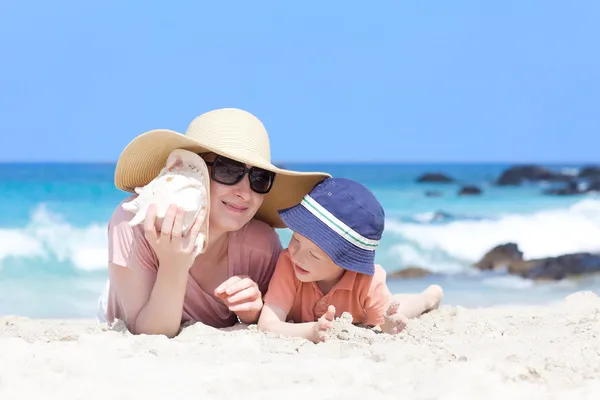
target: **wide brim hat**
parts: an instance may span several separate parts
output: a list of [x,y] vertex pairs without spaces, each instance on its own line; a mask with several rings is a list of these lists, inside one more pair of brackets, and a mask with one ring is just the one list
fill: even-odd
[[184,134],[168,129],[157,129],[148,131],[136,137],[125,147],[117,162],[114,179],[116,187],[121,190],[134,193],[136,187],[141,187],[146,185],[159,174],[171,152],[176,149],[183,149],[199,153],[211,152],[254,166],[275,172],[276,176],[271,191],[265,195],[264,200],[255,217],[276,228],[286,227],[277,211],[300,203],[303,196],[310,192],[314,185],[331,176],[324,172],[300,172],[276,167],[271,161],[269,135],[263,124],[257,117],[246,111],[234,108],[225,108],[207,112],[193,119]]

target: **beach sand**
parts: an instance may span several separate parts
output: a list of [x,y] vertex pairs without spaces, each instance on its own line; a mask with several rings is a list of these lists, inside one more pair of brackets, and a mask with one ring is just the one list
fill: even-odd
[[330,341],[316,345],[307,341],[258,332],[255,326],[238,326],[222,331],[199,324],[186,327],[178,337],[170,340],[162,336],[131,336],[119,322],[111,329],[90,320],[40,320],[17,317],[0,317],[0,399],[146,399],[227,399],[231,398],[260,399],[283,398],[288,399],[551,399],[567,395],[575,399],[600,399],[600,298],[588,291],[571,295],[555,306],[468,309],[446,305],[411,322],[402,333],[394,337],[338,323]]

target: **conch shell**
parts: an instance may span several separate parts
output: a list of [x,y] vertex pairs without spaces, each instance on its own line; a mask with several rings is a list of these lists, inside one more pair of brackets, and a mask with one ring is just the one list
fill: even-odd
[[145,186],[134,189],[138,196],[134,199],[122,205],[124,210],[136,213],[128,225],[133,226],[143,223],[149,206],[154,203],[157,207],[156,228],[160,230],[168,207],[172,204],[176,204],[185,210],[185,214],[183,222],[183,235],[187,234],[198,216],[204,217],[200,233],[196,241],[196,255],[205,252],[208,241],[209,212],[210,208],[209,199],[209,190],[210,186],[209,173],[205,162],[198,154],[182,149],[176,149],[169,154],[165,166],[160,172],[157,177]]

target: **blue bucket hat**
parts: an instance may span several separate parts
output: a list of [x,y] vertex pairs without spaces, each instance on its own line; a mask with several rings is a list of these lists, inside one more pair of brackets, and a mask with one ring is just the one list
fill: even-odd
[[279,211],[280,216],[287,227],[309,239],[319,247],[339,266],[347,270],[373,276],[374,272],[374,266],[375,250],[379,244],[384,228],[385,217],[383,208],[371,191],[364,186],[352,180],[341,178],[327,178],[316,185],[309,194],[305,196],[298,205]]

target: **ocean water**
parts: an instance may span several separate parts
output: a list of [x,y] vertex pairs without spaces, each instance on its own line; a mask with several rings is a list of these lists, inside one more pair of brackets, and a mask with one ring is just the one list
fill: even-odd
[[[559,255],[579,251],[600,251],[600,198],[594,195],[550,196],[540,194],[544,184],[505,188],[491,184],[508,165],[461,164],[353,164],[286,164],[287,168],[305,171],[314,170],[328,171],[335,176],[356,179],[373,190],[386,209],[386,230],[376,257],[386,270],[393,271],[409,266],[424,266],[436,273],[424,278],[390,281],[392,292],[418,292],[434,281],[445,288],[445,303],[470,307],[554,302],[575,291],[590,290],[600,294],[600,280],[592,278],[575,281],[536,283],[499,272],[479,272],[470,266],[493,246],[510,241],[517,242],[527,258]],[[114,208],[127,194],[116,189],[113,183],[114,164],[0,164],[0,315],[13,314],[34,317],[94,317],[97,298],[106,282],[106,224]],[[460,181],[455,184],[417,184],[414,179],[424,172],[444,172]],[[462,183],[479,185],[484,192],[481,196],[460,197],[455,194]],[[552,165],[552,169],[576,172],[579,165]],[[289,239],[290,231],[278,230],[284,246]],[[425,197],[425,190],[441,191],[441,197]]]

